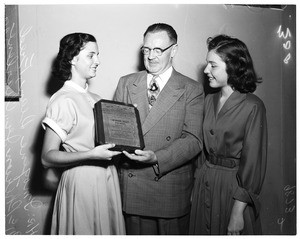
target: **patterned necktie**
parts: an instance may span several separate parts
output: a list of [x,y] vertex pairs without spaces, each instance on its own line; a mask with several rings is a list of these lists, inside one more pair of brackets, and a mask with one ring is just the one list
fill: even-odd
[[148,97],[149,107],[151,108],[155,102],[157,98],[160,91],[159,86],[156,80],[156,78],[159,76],[153,76],[152,80],[150,82],[150,88],[148,90]]

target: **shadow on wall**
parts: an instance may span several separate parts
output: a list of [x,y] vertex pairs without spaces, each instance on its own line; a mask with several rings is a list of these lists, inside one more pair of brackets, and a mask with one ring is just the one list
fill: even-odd
[[[33,161],[32,165],[29,186],[29,192],[34,196],[49,196],[50,200],[49,205],[46,216],[45,222],[45,226],[43,230],[43,235],[49,235],[51,227],[51,221],[54,203],[56,191],[47,187],[44,177],[45,169],[41,162],[41,157],[45,131],[40,124],[40,126],[36,133],[35,140],[32,145],[31,150],[33,157]],[[51,71],[49,74],[45,90],[46,95],[50,97],[63,86],[64,82],[58,79],[54,76],[53,72],[54,58],[51,65]],[[43,120],[40,118],[40,122]]]
[[49,190],[45,187],[44,174],[44,168],[41,162],[41,154],[44,137],[44,131],[41,125],[38,131],[37,129],[37,133],[35,139],[35,140],[32,145],[31,150],[33,156],[33,160],[32,164],[31,171],[29,186],[29,192],[34,196],[46,196],[44,195],[50,196],[49,208],[48,208],[45,220],[45,226],[43,229],[43,234],[48,235],[50,234],[51,221],[54,201],[56,191],[53,191]]
[[141,71],[145,70],[144,62],[143,57],[144,57],[142,53],[141,54],[141,50],[140,52],[139,50],[138,59],[137,71]]
[[[40,126],[36,134],[35,140],[32,145],[31,150],[31,151],[34,156],[32,169],[32,173],[31,177],[32,179],[30,182],[30,193],[34,195],[40,195],[51,194],[52,192],[48,190],[45,186],[44,179],[43,180],[44,172],[44,168],[41,162],[41,156],[44,138],[44,134],[45,132],[40,123]],[[58,90],[63,86],[64,82],[61,81],[55,78],[51,71],[49,75],[45,91],[48,96],[50,97]],[[53,69],[54,60],[53,59],[51,69]],[[41,123],[42,119],[40,119]]]
[[139,50],[139,53],[137,57],[138,57],[138,63],[136,67],[136,72],[137,72],[141,71],[146,70],[145,65],[144,67],[143,55]]
[[53,58],[51,65],[51,72],[49,74],[45,91],[48,96],[50,97],[62,87],[64,83],[64,81],[57,79],[53,72],[54,70],[55,58]]

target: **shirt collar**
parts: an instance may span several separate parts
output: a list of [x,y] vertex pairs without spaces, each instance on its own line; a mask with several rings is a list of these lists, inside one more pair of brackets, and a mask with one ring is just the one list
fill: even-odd
[[82,93],[87,93],[88,89],[88,85],[87,83],[85,88],[83,88],[73,81],[69,80],[66,80],[64,84],[73,88],[78,91]]
[[[157,81],[160,87],[161,90],[165,85],[171,76],[171,75],[173,71],[173,67],[171,65],[166,71],[159,75],[158,74],[158,78],[156,78]],[[153,76],[153,75],[148,73],[147,78],[147,85],[149,85],[151,80]]]

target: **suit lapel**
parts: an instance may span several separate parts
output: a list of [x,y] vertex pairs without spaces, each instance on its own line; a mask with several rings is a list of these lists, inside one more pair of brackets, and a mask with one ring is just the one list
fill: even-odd
[[[144,122],[142,125],[143,132],[144,136],[165,114],[178,100],[184,92],[185,90],[184,86],[181,86],[179,82],[178,77],[175,71],[176,70],[174,70],[170,78],[159,95],[155,103],[151,109]],[[147,107],[148,107],[148,103],[146,102],[147,103]]]
[[127,88],[131,101],[132,104],[137,104],[137,108],[139,112],[140,116],[141,123],[143,123],[149,111],[147,95],[147,74],[145,71],[145,74],[140,75],[132,84],[132,85],[127,86]]

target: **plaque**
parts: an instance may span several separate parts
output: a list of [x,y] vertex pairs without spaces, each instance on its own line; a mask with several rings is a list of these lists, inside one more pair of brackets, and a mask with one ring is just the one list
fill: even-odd
[[139,114],[139,113],[136,107],[131,104],[127,104],[119,102],[107,100],[103,100],[103,99],[94,104],[95,128],[95,146],[110,143],[114,143],[116,146],[110,150],[118,151],[122,151],[124,150],[131,153],[136,149],[144,149],[144,142]]

